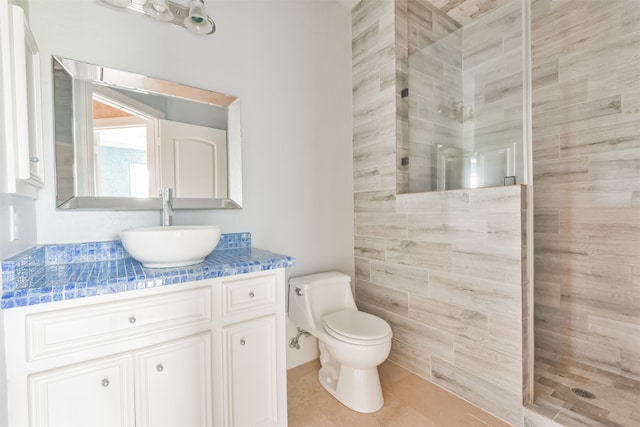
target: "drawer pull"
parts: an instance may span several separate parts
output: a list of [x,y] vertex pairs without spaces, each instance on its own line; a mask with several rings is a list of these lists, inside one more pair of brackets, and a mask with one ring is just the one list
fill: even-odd
[[256,297],[255,296],[254,292],[252,291],[249,292],[249,297],[252,298]]
[[105,378],[101,381],[101,385],[104,387],[108,387],[110,384],[110,382],[108,378]]
[[35,156],[31,157],[30,158],[30,162],[34,163],[38,163],[39,162],[39,158]]
[[159,372],[163,372],[164,368],[162,364],[158,364],[156,367],[156,370]]
[[135,324],[137,319],[134,316],[130,316],[128,320],[130,324]]
[[247,343],[246,342],[244,338],[241,338],[240,341],[240,345],[243,346]]

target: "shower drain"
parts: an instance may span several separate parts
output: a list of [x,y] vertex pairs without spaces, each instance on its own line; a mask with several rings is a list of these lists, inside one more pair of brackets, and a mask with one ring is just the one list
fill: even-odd
[[580,388],[574,388],[576,387],[572,388],[571,389],[572,392],[580,397],[588,399],[594,399],[596,398],[595,394],[587,390]]

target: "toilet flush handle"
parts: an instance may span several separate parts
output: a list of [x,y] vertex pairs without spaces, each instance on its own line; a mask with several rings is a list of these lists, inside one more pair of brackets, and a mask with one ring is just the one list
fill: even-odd
[[303,292],[301,288],[296,288],[295,291],[296,295],[299,296],[303,296]]

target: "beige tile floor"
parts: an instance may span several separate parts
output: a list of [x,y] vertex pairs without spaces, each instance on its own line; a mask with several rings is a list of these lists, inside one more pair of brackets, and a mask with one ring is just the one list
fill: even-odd
[[341,426],[358,427],[376,427],[381,426],[396,427],[455,427],[459,426],[480,427],[504,427],[509,425],[437,386],[415,375],[390,361],[384,362],[379,368],[385,403],[382,409],[372,414],[362,414],[352,411],[341,404],[322,387],[316,377],[320,362],[316,360],[289,370],[288,375],[288,415],[289,427],[337,427]]

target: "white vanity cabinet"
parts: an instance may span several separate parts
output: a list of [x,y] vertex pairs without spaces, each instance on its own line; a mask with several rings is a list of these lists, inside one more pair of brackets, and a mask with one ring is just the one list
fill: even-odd
[[276,328],[276,316],[272,314],[261,318],[244,321],[223,328],[224,344],[225,349],[224,358],[225,374],[224,393],[226,397],[225,416],[225,425],[243,426],[268,425],[278,425],[278,379],[275,374],[277,369]]
[[224,278],[221,282],[221,286],[216,289],[219,294],[220,308],[217,312],[221,326],[220,331],[221,358],[218,362],[223,375],[221,383],[216,383],[214,393],[223,396],[220,409],[214,406],[215,425],[234,426],[287,426],[286,385],[286,363],[285,312],[284,301],[286,288],[283,269],[262,273]]
[[44,172],[42,158],[42,116],[40,70],[40,60],[38,48],[27,23],[23,9],[7,0],[0,0],[0,158],[2,178],[0,182],[2,192],[20,194],[37,198],[39,188],[44,183]]
[[130,355],[121,355],[100,360],[84,363],[35,374],[29,377],[29,391],[30,425],[39,426],[81,427],[91,425],[96,427],[105,426],[135,426],[133,398],[134,390],[132,359]]
[[64,427],[83,426],[190,426],[287,426],[284,307],[285,287],[283,269],[178,284],[3,310],[6,357],[8,426],[60,426]]
[[139,351],[35,374],[29,378],[29,392],[30,420],[34,426],[66,427],[107,426],[211,426],[211,341],[209,332]]
[[136,391],[136,426],[141,427],[182,426],[212,426],[211,359],[211,338],[209,332],[135,353]]

